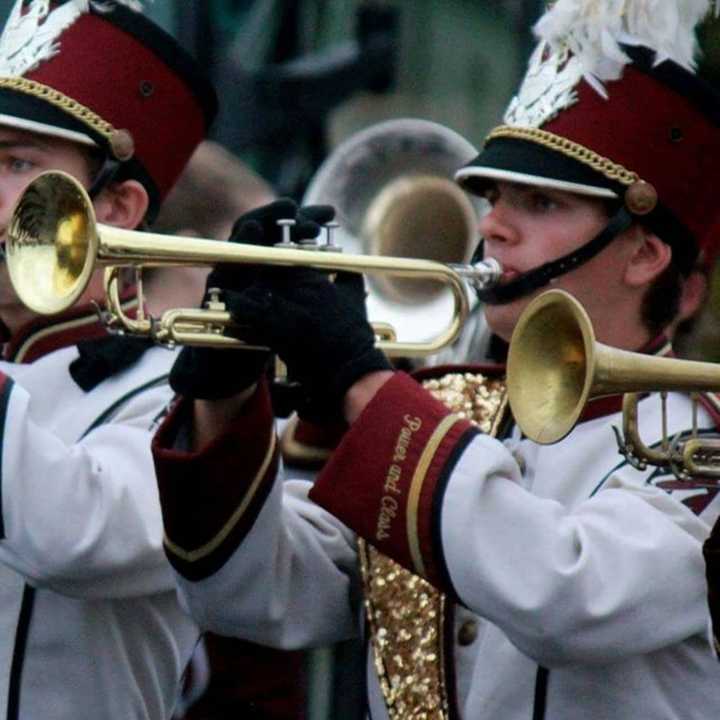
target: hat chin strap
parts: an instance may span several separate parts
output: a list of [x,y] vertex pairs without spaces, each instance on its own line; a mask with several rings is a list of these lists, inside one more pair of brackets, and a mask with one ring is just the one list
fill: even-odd
[[[574,251],[556,260],[544,264],[519,276],[508,283],[477,291],[478,299],[485,304],[494,305],[505,304],[527,295],[546,285],[553,279],[574,270],[594,257],[616,237],[630,227],[634,218],[625,206],[621,206],[615,214],[611,217],[603,230],[587,243]],[[484,241],[481,242],[476,253],[481,259],[483,254]]]
[[101,167],[92,182],[88,192],[89,197],[93,200],[107,187],[112,183],[120,168],[122,162],[108,155],[104,159]]

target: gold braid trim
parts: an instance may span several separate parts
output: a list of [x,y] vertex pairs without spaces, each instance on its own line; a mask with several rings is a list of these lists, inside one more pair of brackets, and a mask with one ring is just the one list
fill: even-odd
[[497,138],[510,138],[534,142],[572,158],[603,174],[608,178],[628,186],[640,180],[638,174],[614,162],[575,142],[541,129],[502,125],[493,129],[486,138],[485,143]]
[[88,108],[60,92],[41,83],[21,77],[0,77],[0,87],[24,93],[38,98],[53,105],[74,117],[98,133],[109,141],[115,130],[113,126]]
[[[449,604],[444,595],[428,582],[379,552],[363,539],[358,539],[360,565],[364,588],[364,603],[374,665],[390,720],[449,720],[450,714],[446,673],[448,662],[444,650],[446,616]],[[437,379],[424,380],[423,386],[455,413],[466,418],[487,434],[496,435],[506,414],[507,402],[504,381],[468,373],[453,373]]]

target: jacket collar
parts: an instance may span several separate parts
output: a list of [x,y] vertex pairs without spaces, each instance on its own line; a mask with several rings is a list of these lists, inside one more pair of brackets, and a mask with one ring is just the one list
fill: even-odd
[[[100,320],[97,307],[91,304],[74,307],[60,315],[36,318],[19,331],[3,348],[3,359],[17,363],[30,363],[56,350],[76,345],[82,341],[106,337],[108,332]],[[137,300],[133,294],[127,294],[122,304],[122,309],[132,316],[137,307]]]

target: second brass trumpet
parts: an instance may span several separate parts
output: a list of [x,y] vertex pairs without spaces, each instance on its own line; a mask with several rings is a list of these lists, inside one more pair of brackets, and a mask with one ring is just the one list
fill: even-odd
[[96,223],[93,205],[83,187],[72,176],[59,172],[46,172],[35,179],[18,200],[8,230],[6,254],[11,281],[21,301],[34,311],[43,314],[59,313],[72,306],[83,293],[96,267],[106,267],[107,321],[112,330],[147,336],[162,344],[188,344],[224,347],[242,347],[247,344],[224,331],[236,325],[219,298],[213,308],[170,310],[157,319],[144,316],[141,289],[138,297],[140,309],[137,319],[128,317],[120,307],[117,269],[124,267],[132,268],[230,263],[305,267],[331,272],[346,271],[367,274],[380,273],[410,279],[432,280],[449,286],[454,299],[454,312],[445,329],[429,341],[407,343],[379,338],[376,345],[390,355],[411,357],[429,355],[450,344],[457,336],[468,314],[468,303],[465,282],[478,287],[490,286],[498,281],[502,272],[498,263],[492,259],[471,265],[451,265],[420,259],[356,255],[281,247],[268,248],[126,230]]

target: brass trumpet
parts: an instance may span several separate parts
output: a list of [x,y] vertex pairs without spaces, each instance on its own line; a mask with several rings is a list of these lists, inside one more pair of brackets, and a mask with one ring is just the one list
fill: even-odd
[[[530,303],[519,319],[510,342],[507,369],[508,398],[516,422],[526,436],[540,444],[551,444],[564,438],[576,424],[585,405],[592,398],[623,393],[623,431],[615,429],[620,452],[639,470],[650,465],[669,468],[679,479],[720,477],[720,441],[698,437],[696,405],[690,439],[668,439],[665,394],[670,391],[694,393],[720,389],[720,367],[713,363],[652,356],[613,348],[596,341],[589,317],[578,301],[562,290],[552,290],[542,294]],[[650,448],[640,439],[637,416],[638,393],[660,391],[662,400],[663,438],[659,448]]]
[[136,318],[129,318],[121,308],[119,294],[119,270],[124,267],[135,268],[139,275],[143,266],[213,265],[221,262],[284,266],[299,266],[331,272],[346,271],[435,281],[449,286],[454,299],[453,316],[445,329],[429,341],[408,343],[395,341],[393,328],[376,328],[377,346],[389,355],[413,357],[431,354],[448,345],[456,338],[468,314],[468,303],[465,282],[483,287],[497,282],[502,271],[494,259],[472,264],[445,264],[427,260],[366,255],[342,255],[332,243],[307,249],[286,246],[269,248],[193,238],[185,238],[120,229],[97,223],[92,204],[83,187],[73,177],[61,172],[46,172],[35,178],[18,200],[9,224],[6,257],[11,281],[21,301],[39,314],[55,314],[69,308],[83,293],[95,268],[105,266],[106,320],[109,330],[150,337],[157,343],[172,346],[179,344],[225,347],[249,347],[245,342],[227,333],[240,331],[218,295],[203,309],[177,309],[168,311],[159,318],[145,317],[143,310],[142,284],[138,283],[139,312]]

